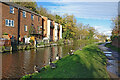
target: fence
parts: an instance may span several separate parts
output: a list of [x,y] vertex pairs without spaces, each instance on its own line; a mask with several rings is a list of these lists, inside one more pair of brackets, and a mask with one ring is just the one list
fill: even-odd
[[0,40],[0,46],[11,46],[11,40]]

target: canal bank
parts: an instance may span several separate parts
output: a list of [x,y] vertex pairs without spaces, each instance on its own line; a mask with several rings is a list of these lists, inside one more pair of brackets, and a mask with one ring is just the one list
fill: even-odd
[[[98,46],[103,52],[105,55],[107,59],[107,70],[110,76],[113,80],[119,79],[120,75],[120,59],[119,54],[120,54],[116,47],[112,47],[114,46],[110,45],[110,42],[107,42]],[[115,51],[114,52],[114,50],[115,50]]]
[[55,69],[51,69],[49,65],[45,66],[45,70],[44,70],[39,73],[35,73],[27,75],[22,77],[22,80],[28,78],[105,78],[109,79],[109,76],[106,69],[106,58],[102,51],[98,48],[96,44],[92,44],[92,45],[85,46],[81,51],[81,49],[74,52],[74,55],[70,56],[71,55],[67,55],[60,60],[53,62],[55,63],[57,67]]
[[49,62],[49,59],[52,59],[54,61],[58,55],[59,56],[63,57],[69,54],[66,54],[72,49],[76,50],[77,49],[80,47],[82,47],[85,45],[83,44],[79,45],[81,46],[70,44],[66,44],[68,45],[55,46],[40,48],[33,49],[27,50],[22,50],[10,52],[8,52],[1,54],[2,58],[2,76],[3,80],[5,78],[20,78],[25,75],[30,74],[34,72],[33,68],[35,67],[33,66],[37,64],[40,68],[43,67],[44,63],[46,66]]

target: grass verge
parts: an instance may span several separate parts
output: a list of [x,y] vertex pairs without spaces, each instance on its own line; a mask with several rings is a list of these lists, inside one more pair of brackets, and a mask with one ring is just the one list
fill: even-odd
[[68,55],[62,58],[62,59],[55,62],[57,66],[57,68],[53,69],[51,69],[49,65],[45,67],[45,70],[39,73],[35,73],[28,75],[24,76],[20,79],[25,80],[26,80],[30,78],[107,78],[108,80],[109,76],[106,70],[106,57],[104,55],[97,46],[98,45],[93,44],[91,45],[87,45],[89,46],[84,47],[82,51],[78,50],[73,53],[75,54],[71,56],[69,55]]

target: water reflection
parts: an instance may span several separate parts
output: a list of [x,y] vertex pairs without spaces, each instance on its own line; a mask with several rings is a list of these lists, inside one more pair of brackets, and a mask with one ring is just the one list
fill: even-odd
[[27,74],[33,73],[34,71],[33,69],[35,65],[38,65],[39,67],[43,67],[43,66],[48,64],[50,59],[53,61],[56,60],[56,56],[58,55],[58,56],[62,57],[66,56],[68,52],[72,49],[78,49],[79,46],[70,45],[66,45],[64,46],[56,46],[43,48],[39,48],[30,50],[26,50],[22,51],[14,52],[11,54],[10,53],[2,54],[2,73],[3,71],[2,76],[4,78],[19,78]]

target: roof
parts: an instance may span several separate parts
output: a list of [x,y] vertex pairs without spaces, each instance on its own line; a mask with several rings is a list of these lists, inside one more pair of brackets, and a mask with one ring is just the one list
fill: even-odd
[[18,8],[31,13],[36,15],[41,16],[41,15],[36,13],[25,7],[19,5],[13,2],[4,2],[0,1],[2,3],[12,6],[16,8]]

